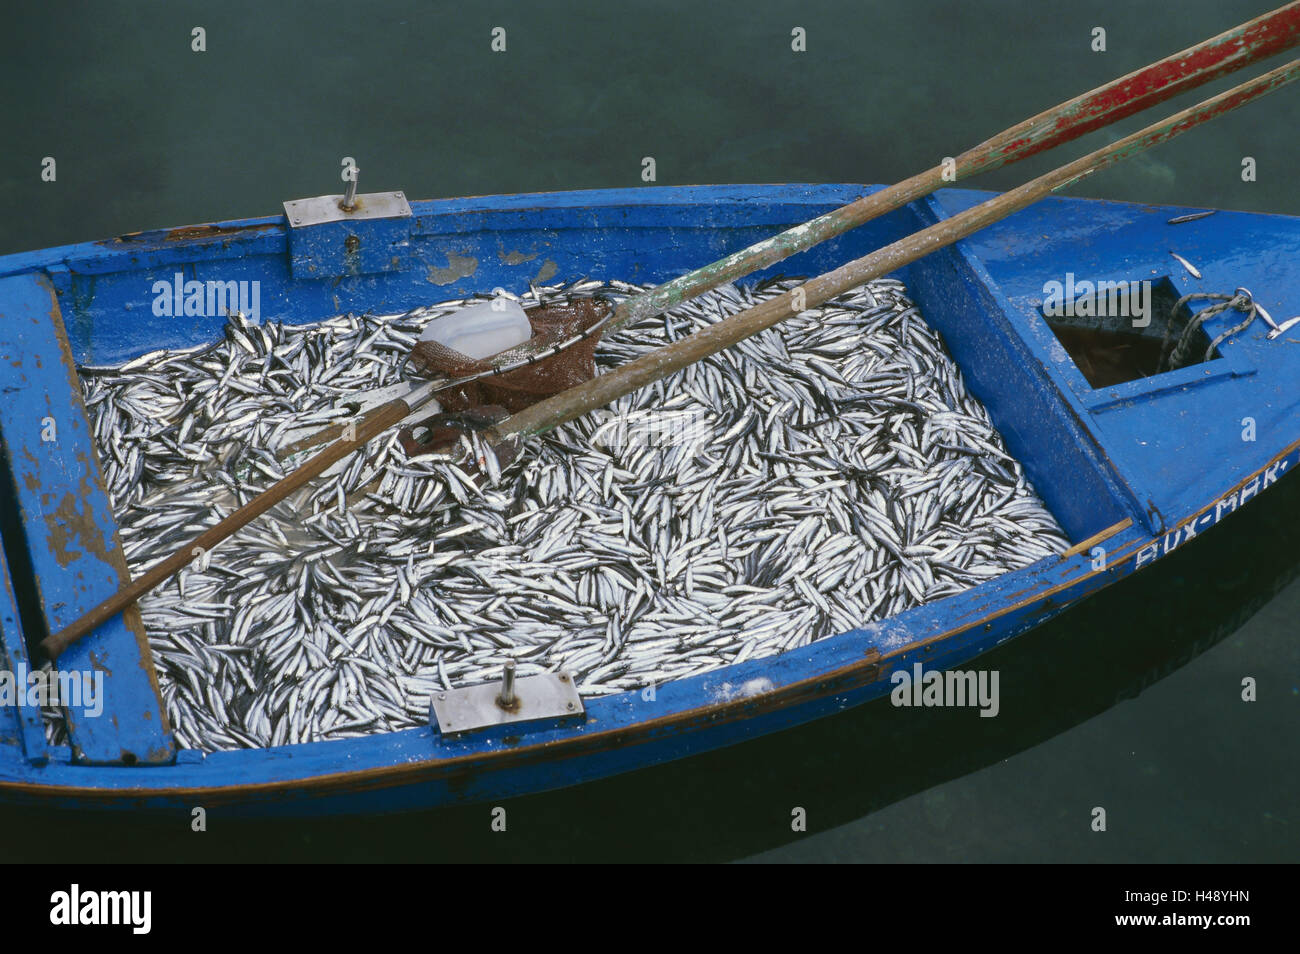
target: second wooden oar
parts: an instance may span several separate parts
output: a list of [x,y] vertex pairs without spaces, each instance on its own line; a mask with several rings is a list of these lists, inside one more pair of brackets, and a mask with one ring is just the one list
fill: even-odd
[[[1205,83],[1300,44],[1300,0],[1295,1],[1024,120],[956,157],[948,170],[942,164],[785,231],[628,299],[619,304],[602,329],[603,334],[658,314],[729,281],[733,281],[797,254],[957,181],[1019,161],[1113,123]],[[285,449],[284,454],[299,452],[333,438],[334,430],[323,429]]]
[[1139,153],[1300,78],[1299,59],[1159,122],[987,201],[809,281],[791,291],[736,314],[597,377],[529,407],[492,428],[489,434],[498,442],[539,434],[605,405],[690,364],[863,283],[886,274],[965,237],[1017,211],[1108,166]]
[[[893,270],[1028,205],[1037,198],[1256,97],[1294,78],[1295,63],[1181,113],[1022,187],[812,281],[784,295],[529,408],[492,429],[498,441],[542,432],[598,407],[857,284]],[[992,168],[1073,138],[1300,41],[1300,0],[1019,125],[963,156],[969,167]],[[321,472],[429,401],[441,383],[433,380],[369,417],[354,434],[337,441],[285,478],[59,632],[46,636],[40,647],[53,660],[63,649],[170,577]],[[897,206],[938,188],[931,171],[838,210],[666,285],[643,297],[657,310],[779,260],[889,210],[875,205],[885,200]],[[625,324],[637,316],[626,308],[613,324]],[[1055,184],[1041,185],[1066,170],[1075,170]],[[1207,65],[1190,65],[1197,50]]]
[[1246,66],[1300,45],[1300,4],[1297,0],[1045,111],[1011,127],[956,157],[953,166],[946,170],[942,164],[624,301],[617,309],[604,333],[660,313],[722,284],[774,264],[964,178],[995,169],[1039,153],[1106,126]]

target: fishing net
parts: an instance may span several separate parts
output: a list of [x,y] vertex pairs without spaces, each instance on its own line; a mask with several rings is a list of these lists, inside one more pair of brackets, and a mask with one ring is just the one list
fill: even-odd
[[[513,414],[541,400],[591,379],[595,374],[594,351],[603,331],[599,329],[589,336],[532,364],[440,391],[437,398],[445,411],[454,413],[498,405]],[[419,341],[411,352],[411,362],[420,374],[432,377],[462,378],[491,371],[494,366],[504,366],[546,353],[550,349],[581,334],[605,317],[612,307],[607,301],[591,298],[576,298],[567,303],[550,303],[526,311],[533,331],[530,340],[491,359],[475,359],[433,341]]]

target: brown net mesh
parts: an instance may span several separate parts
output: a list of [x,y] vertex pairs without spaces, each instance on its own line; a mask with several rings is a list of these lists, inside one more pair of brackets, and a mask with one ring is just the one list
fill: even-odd
[[[538,401],[591,379],[595,375],[594,350],[602,333],[598,331],[587,338],[534,364],[439,392],[437,398],[444,411],[457,412],[487,405],[499,405],[514,414]],[[490,370],[492,366],[524,359],[571,338],[591,327],[607,315],[613,306],[599,299],[579,298],[564,304],[549,304],[526,311],[532,327],[532,339],[520,346],[487,360],[474,359],[432,341],[419,341],[411,352],[411,362],[421,375],[458,378]]]

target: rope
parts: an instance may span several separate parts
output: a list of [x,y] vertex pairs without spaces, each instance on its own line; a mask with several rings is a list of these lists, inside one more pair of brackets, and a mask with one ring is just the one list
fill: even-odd
[[[1209,361],[1217,347],[1226,339],[1246,329],[1260,312],[1249,290],[1239,287],[1232,294],[1200,293],[1191,293],[1184,296],[1175,303],[1162,341],[1160,371],[1177,369],[1185,364],[1196,332],[1206,320],[1230,308],[1246,313],[1246,318],[1238,324],[1226,329],[1211,341],[1202,360]],[[1173,330],[1173,316],[1191,300],[1204,300],[1218,302],[1205,308],[1187,323],[1175,348],[1169,353],[1170,336]]]

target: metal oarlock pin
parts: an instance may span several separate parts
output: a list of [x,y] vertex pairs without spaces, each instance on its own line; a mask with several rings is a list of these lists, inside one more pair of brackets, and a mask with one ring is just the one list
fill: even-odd
[[515,674],[516,664],[514,660],[510,660],[505,663],[500,692],[496,699],[497,703],[502,709],[511,710],[517,707],[518,702],[515,692]]
[[352,211],[356,205],[356,197],[359,175],[359,169],[353,169],[352,174],[346,185],[344,194],[340,203],[340,207],[345,211]]

